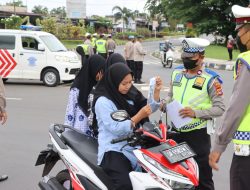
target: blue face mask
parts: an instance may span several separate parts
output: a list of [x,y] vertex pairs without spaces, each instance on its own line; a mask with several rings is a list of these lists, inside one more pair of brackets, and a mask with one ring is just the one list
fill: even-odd
[[182,58],[185,69],[190,70],[191,70],[197,67],[197,65],[198,59],[194,60],[188,59],[183,59]]

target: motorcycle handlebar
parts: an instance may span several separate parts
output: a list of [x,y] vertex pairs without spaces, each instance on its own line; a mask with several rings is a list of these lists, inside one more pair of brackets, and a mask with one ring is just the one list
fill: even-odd
[[111,142],[111,144],[113,144],[121,142],[129,139],[130,137],[131,139],[132,134],[128,134],[130,135],[123,136],[116,139],[113,139]]

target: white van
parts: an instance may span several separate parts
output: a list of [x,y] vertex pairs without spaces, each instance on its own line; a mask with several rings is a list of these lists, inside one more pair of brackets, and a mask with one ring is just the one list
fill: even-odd
[[12,30],[0,29],[0,74],[5,82],[8,79],[37,79],[42,81],[47,86],[56,86],[62,81],[66,83],[72,81],[77,73],[81,67],[81,63],[78,57],[75,52],[68,51],[62,43],[53,35],[49,33],[40,31],[32,31]]

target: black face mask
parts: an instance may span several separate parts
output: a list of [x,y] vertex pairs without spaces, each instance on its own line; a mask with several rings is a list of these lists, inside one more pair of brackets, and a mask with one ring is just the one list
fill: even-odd
[[248,51],[247,50],[247,49],[246,45],[242,44],[240,37],[237,35],[236,38],[236,44],[241,53],[244,52]]
[[190,70],[191,70],[197,67],[197,65],[198,59],[194,60],[187,59],[183,59],[183,61],[185,69]]

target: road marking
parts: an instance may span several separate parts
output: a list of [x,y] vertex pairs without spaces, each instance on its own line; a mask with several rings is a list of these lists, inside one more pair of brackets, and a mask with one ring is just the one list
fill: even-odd
[[14,98],[8,97],[5,99],[10,100],[18,100],[19,101],[23,99],[21,98]]

